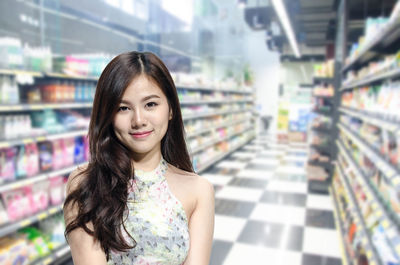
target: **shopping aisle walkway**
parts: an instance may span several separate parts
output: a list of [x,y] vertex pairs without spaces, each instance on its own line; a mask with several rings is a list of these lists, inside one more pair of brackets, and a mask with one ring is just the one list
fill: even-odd
[[330,196],[308,193],[304,165],[307,158],[306,150],[278,144],[269,136],[259,136],[259,137],[214,166],[207,171],[201,174],[214,184],[216,193],[215,199],[216,211],[214,239],[210,265],[243,265],[247,264],[280,265],[341,265],[341,252],[339,242],[339,235],[335,228],[333,212],[333,206]]

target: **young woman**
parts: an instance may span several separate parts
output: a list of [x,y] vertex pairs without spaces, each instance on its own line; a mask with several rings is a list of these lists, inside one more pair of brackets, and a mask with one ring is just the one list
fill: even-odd
[[119,55],[108,64],[99,79],[94,100],[89,130],[90,158],[88,165],[71,173],[67,187],[67,198],[64,205],[64,216],[66,224],[66,233],[75,265],[97,264],[166,264],[205,265],[209,263],[214,227],[214,188],[208,181],[194,173],[185,142],[182,117],[176,89],[172,79],[166,67],[158,57],[151,53],[130,52]]

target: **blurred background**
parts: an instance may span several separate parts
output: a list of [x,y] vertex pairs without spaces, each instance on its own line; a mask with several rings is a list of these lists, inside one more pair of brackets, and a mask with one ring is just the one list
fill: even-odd
[[62,207],[65,196],[65,186],[69,173],[88,160],[88,142],[86,137],[97,80],[103,69],[114,56],[132,50],[153,52],[164,61],[171,73],[178,91],[192,163],[197,173],[213,183],[216,193],[216,209],[215,230],[210,264],[286,264],[290,265],[339,264],[400,264],[400,117],[398,112],[400,105],[400,3],[394,0],[62,0],[0,0],[0,264],[73,264],[68,246],[65,240]]

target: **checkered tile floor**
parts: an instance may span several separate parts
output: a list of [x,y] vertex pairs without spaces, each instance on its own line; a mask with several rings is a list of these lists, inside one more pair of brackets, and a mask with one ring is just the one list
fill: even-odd
[[216,209],[214,238],[210,265],[241,265],[245,264],[258,265],[341,265],[340,254],[339,236],[335,228],[333,213],[333,205],[329,195],[313,194],[308,192],[304,164],[307,159],[306,149],[278,144],[269,136],[265,135],[257,138],[208,170],[201,175],[213,183],[216,191],[215,199]]

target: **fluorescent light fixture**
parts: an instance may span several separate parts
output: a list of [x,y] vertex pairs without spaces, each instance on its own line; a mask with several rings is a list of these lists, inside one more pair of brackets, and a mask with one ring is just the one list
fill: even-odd
[[167,12],[178,18],[190,26],[192,25],[193,17],[193,0],[162,0],[161,3],[162,8]]
[[273,5],[276,12],[285,31],[287,37],[294,53],[298,59],[301,56],[300,53],[296,39],[294,35],[293,30],[290,23],[285,7],[283,3],[283,0],[272,0]]
[[238,0],[238,6],[240,9],[244,9],[246,7],[247,1],[248,0]]

